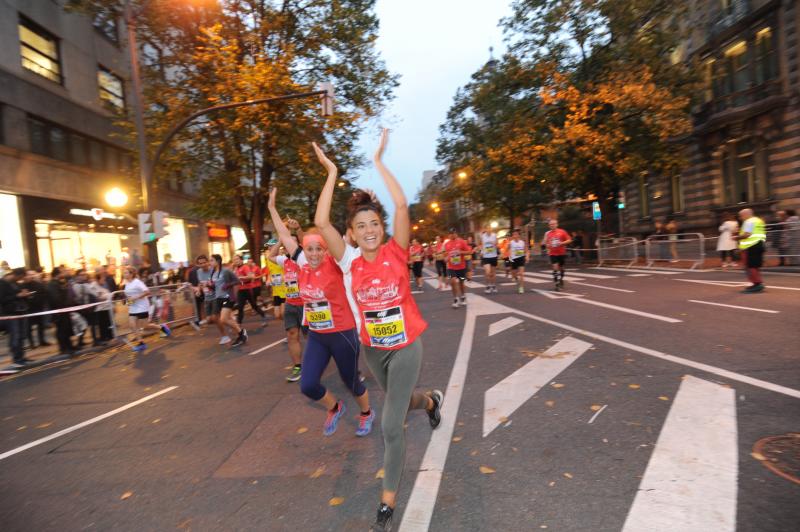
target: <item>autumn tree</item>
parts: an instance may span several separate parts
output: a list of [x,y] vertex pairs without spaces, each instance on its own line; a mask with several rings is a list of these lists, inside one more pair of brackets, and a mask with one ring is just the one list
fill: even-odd
[[[215,112],[195,121],[178,135],[159,166],[157,177],[179,177],[196,183],[200,195],[192,207],[196,215],[208,218],[236,217],[246,232],[251,253],[257,255],[262,247],[267,197],[271,186],[278,185],[281,210],[307,224],[313,219],[313,204],[325,178],[309,144],[317,140],[339,166],[343,179],[363,162],[355,144],[369,119],[379,114],[398,81],[387,71],[374,46],[379,23],[374,13],[374,0],[339,0],[328,2],[313,0],[150,0],[141,10],[139,25],[145,92],[147,133],[153,149],[173,125],[195,111],[212,106],[313,90],[320,81],[331,81],[336,88],[336,111],[332,117],[322,118],[317,99],[245,107]],[[350,186],[337,187],[336,208],[342,211]],[[88,9],[113,9],[116,1],[90,0]]]

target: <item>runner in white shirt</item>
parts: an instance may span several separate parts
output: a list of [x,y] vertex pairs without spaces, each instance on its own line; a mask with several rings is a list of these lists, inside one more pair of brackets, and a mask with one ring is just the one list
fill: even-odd
[[512,238],[509,242],[509,258],[511,262],[512,273],[512,277],[516,280],[519,293],[524,293],[524,268],[528,254],[528,250],[527,243],[521,238],[519,229],[512,230]]
[[486,284],[485,293],[497,293],[496,282],[496,271],[498,256],[498,247],[497,236],[488,225],[481,234],[481,263],[484,269]]
[[133,352],[140,352],[146,350],[146,345],[143,341],[142,330],[147,328],[161,330],[163,338],[171,335],[171,331],[167,325],[159,325],[149,321],[149,315],[150,305],[148,297],[149,295],[149,289],[138,277],[136,268],[129,266],[123,271],[124,287],[124,291],[129,308],[129,325],[134,339]]

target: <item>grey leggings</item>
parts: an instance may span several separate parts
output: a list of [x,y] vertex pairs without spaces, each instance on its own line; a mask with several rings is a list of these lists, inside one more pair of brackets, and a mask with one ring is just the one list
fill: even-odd
[[405,431],[404,424],[408,410],[425,409],[427,402],[427,395],[415,389],[420,370],[423,349],[421,341],[418,337],[413,343],[398,350],[385,350],[362,345],[365,361],[385,394],[381,423],[385,447],[384,456],[384,469],[383,490],[396,492],[400,483],[405,461]]

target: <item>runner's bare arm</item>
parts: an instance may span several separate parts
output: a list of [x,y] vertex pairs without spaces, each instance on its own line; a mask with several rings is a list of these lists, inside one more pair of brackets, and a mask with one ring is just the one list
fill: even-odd
[[289,254],[293,255],[299,245],[294,241],[289,230],[284,223],[277,210],[275,205],[275,201],[277,194],[277,188],[273,187],[270,192],[268,206],[272,221],[282,243]]
[[401,248],[406,249],[408,248],[410,237],[410,218],[407,201],[401,187],[394,176],[383,163],[382,157],[387,145],[388,141],[389,130],[385,127],[382,132],[380,142],[373,159],[374,163],[389,191],[395,206],[395,212],[393,226],[393,238]]
[[320,162],[328,172],[327,179],[318,200],[314,221],[315,225],[327,243],[329,251],[335,260],[341,260],[345,251],[345,244],[341,236],[336,229],[330,222],[330,212],[338,174],[338,170],[334,163],[329,159],[316,143],[311,143]]

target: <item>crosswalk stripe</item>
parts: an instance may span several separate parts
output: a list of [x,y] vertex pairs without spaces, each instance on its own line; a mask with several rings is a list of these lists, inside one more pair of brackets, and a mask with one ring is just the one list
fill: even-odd
[[542,354],[496,384],[484,393],[483,437],[488,436],[498,425],[504,421],[543,387],[564,370],[593,345],[569,336],[560,340]]
[[738,463],[738,447],[735,394],[733,389],[687,375],[682,382],[662,429],[623,528],[623,532],[692,530],[721,532],[734,531],[736,527]]
[[510,328],[522,323],[522,320],[512,317],[507,317],[493,323],[489,327],[488,332],[488,336],[493,336]]

